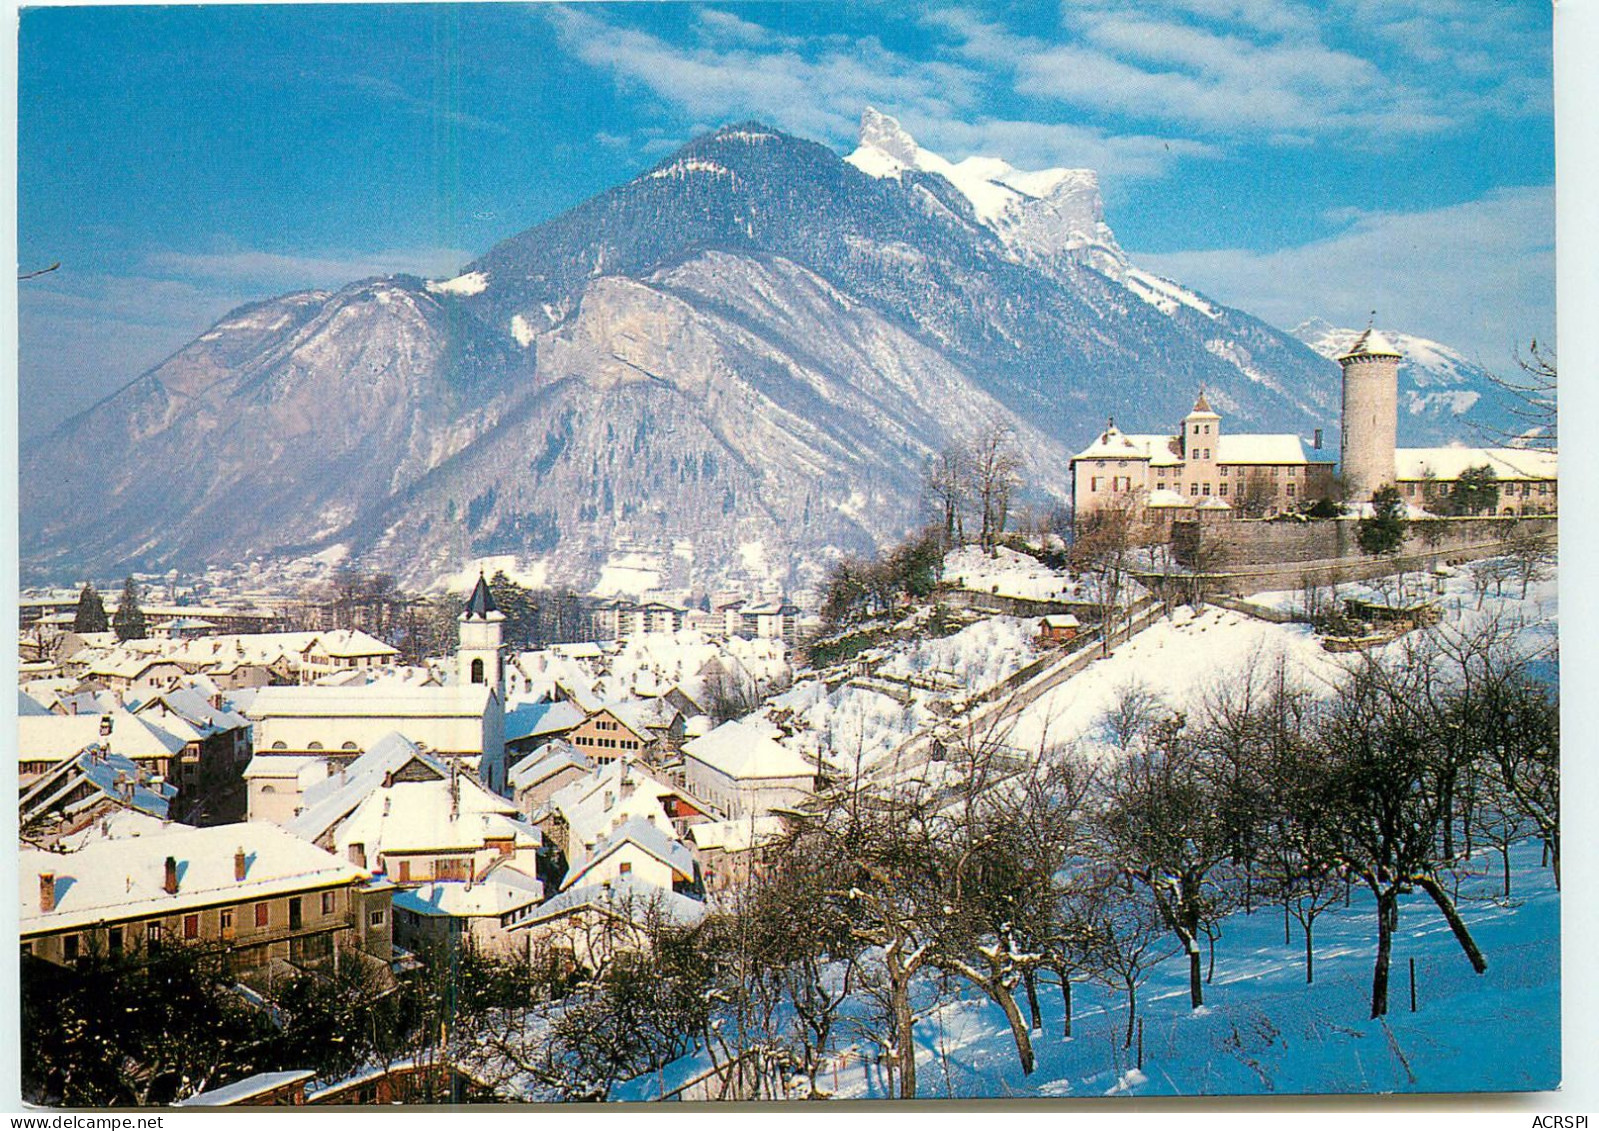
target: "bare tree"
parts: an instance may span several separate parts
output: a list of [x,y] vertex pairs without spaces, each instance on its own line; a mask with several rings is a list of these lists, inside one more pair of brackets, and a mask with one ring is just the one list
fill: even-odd
[[1006,527],[1012,495],[1019,482],[1023,462],[1013,429],[1007,425],[995,423],[986,428],[972,444],[969,459],[972,490],[981,521],[980,545],[992,554]]
[[972,478],[969,453],[959,444],[951,444],[929,460],[925,473],[925,487],[940,520],[946,548],[964,543],[964,512],[969,500],[968,489]]

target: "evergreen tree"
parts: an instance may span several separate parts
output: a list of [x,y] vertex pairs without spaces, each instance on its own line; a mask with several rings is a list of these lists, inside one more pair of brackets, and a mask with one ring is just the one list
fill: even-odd
[[1372,498],[1372,515],[1360,519],[1357,530],[1357,540],[1363,552],[1373,556],[1395,554],[1402,548],[1407,526],[1403,501],[1397,489],[1390,484],[1377,489]]
[[141,597],[140,587],[131,575],[125,581],[118,607],[113,619],[112,625],[119,641],[146,638],[147,628],[145,616],[139,604]]
[[1493,514],[1497,510],[1499,491],[1496,473],[1490,465],[1469,468],[1462,472],[1455,486],[1452,498],[1454,505],[1454,513],[1464,515]]
[[489,581],[488,585],[496,606],[505,618],[502,633],[503,642],[513,650],[520,651],[537,647],[539,608],[531,590],[509,579],[503,571],[497,571]]
[[80,634],[106,632],[109,628],[109,623],[102,599],[91,583],[86,583],[80,594],[73,624],[73,631]]

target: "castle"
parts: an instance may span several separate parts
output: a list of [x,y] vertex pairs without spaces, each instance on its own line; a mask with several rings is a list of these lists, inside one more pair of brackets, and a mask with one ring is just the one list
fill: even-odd
[[[1333,462],[1307,457],[1303,440],[1294,434],[1224,434],[1221,419],[1202,390],[1176,435],[1123,433],[1111,421],[1091,445],[1072,458],[1074,513],[1081,519],[1107,506],[1138,505],[1153,519],[1264,518],[1305,510],[1319,500],[1332,498],[1338,485]],[[1342,369],[1342,429],[1341,494],[1352,504],[1366,503],[1383,486],[1394,486],[1411,508],[1436,508],[1469,469],[1491,467],[1499,491],[1494,513],[1505,516],[1555,513],[1557,460],[1554,452],[1515,448],[1397,448],[1399,351],[1378,331],[1368,328],[1338,361]],[[1319,428],[1312,443],[1313,453],[1321,448]]]

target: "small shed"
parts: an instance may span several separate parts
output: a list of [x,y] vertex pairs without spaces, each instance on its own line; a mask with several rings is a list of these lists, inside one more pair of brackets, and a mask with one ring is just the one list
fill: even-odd
[[1056,644],[1068,642],[1076,638],[1080,630],[1080,623],[1077,617],[1071,614],[1055,614],[1042,617],[1038,623],[1039,632],[1038,639],[1041,644]]

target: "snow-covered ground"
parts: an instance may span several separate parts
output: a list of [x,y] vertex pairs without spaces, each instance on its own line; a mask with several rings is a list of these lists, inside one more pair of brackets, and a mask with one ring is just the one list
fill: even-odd
[[[1043,1027],[1032,1034],[1037,1068],[1024,1077],[1001,1008],[953,983],[942,993],[926,978],[915,1029],[920,1098],[1151,1096],[1548,1090],[1560,1083],[1559,898],[1534,842],[1513,849],[1513,894],[1499,899],[1499,857],[1481,857],[1460,884],[1460,909],[1489,964],[1485,975],[1476,976],[1435,905],[1419,892],[1403,901],[1393,954],[1389,1015],[1372,1021],[1368,1009],[1376,933],[1370,896],[1356,888],[1348,908],[1335,906],[1315,920],[1315,984],[1304,983],[1304,937],[1296,922],[1285,942],[1282,908],[1269,905],[1225,919],[1204,1007],[1190,1009],[1186,963],[1173,958],[1158,965],[1138,994],[1138,1016],[1143,1018],[1143,1068],[1137,1066],[1137,1047],[1123,1048],[1127,1017],[1124,997],[1088,983],[1073,985],[1073,1038],[1062,1039],[1062,997],[1053,982],[1039,985]],[[837,1099],[895,1098],[871,1045],[859,1042],[830,1061],[818,1084]],[[617,1091],[616,1099],[649,1100],[709,1067],[702,1057],[689,1057]],[[1410,1012],[1409,960],[1415,959],[1417,1011]]]
[[944,560],[943,578],[960,588],[1004,596],[1045,600],[1085,599],[1084,592],[1067,573],[1049,569],[1034,558],[1002,546],[997,547],[993,558],[978,546],[967,546],[950,552]]
[[[1269,623],[1214,606],[1197,615],[1185,608],[1161,620],[1019,714],[1006,740],[1012,746],[1028,749],[1078,743],[1091,748],[1105,713],[1130,685],[1143,685],[1172,709],[1191,710],[1215,687],[1240,680],[1253,664],[1263,671],[1274,670],[1280,657],[1287,660],[1291,678],[1310,690],[1331,685],[1359,655],[1326,653],[1308,625]],[[1522,600],[1518,581],[1505,584],[1502,596],[1486,595],[1480,609],[1465,571],[1443,579],[1443,593],[1433,593],[1431,577],[1426,579],[1425,596],[1440,603],[1443,630],[1471,632],[1495,616],[1518,621],[1521,654],[1552,661],[1558,628],[1557,588],[1553,577],[1533,584]],[[1274,610],[1298,610],[1305,599],[1297,590],[1257,594],[1250,601]],[[1386,592],[1380,584],[1341,584],[1337,597],[1383,601]],[[1406,647],[1403,639],[1373,653],[1378,656]]]
[[[1088,985],[1074,989],[1074,1038],[1061,1040],[1061,1000],[1051,985],[1041,993],[1045,1027],[1034,1037],[1039,1066],[1031,1078],[1021,1075],[1008,1027],[997,1005],[965,996],[931,1012],[917,1026],[920,1089],[926,1097],[1156,1095],[1544,1090],[1559,1084],[1559,903],[1549,871],[1539,868],[1539,848],[1530,842],[1513,851],[1515,878],[1511,901],[1496,901],[1498,857],[1482,859],[1479,874],[1462,882],[1462,912],[1488,960],[1488,973],[1477,977],[1433,903],[1420,893],[1405,900],[1394,950],[1389,1014],[1384,1022],[1368,1019],[1376,930],[1369,896],[1357,889],[1350,907],[1325,912],[1316,922],[1316,982],[1304,983],[1303,936],[1296,923],[1285,945],[1281,909],[1269,907],[1226,919],[1205,1007],[1197,1014],[1189,1009],[1186,963],[1162,962],[1139,995],[1139,1012],[1145,1018],[1143,1070],[1136,1069],[1136,1049],[1122,1049],[1126,1010],[1119,996]],[[839,1098],[883,1097],[884,1080],[856,1064],[839,1072]],[[1416,961],[1418,1011],[1409,1012],[1409,959]]]
[[941,716],[932,709],[933,701],[977,694],[997,684],[1039,657],[1032,643],[1037,630],[1032,620],[998,616],[987,618],[944,638],[922,640],[906,645],[880,665],[864,685],[845,684],[829,692],[819,680],[806,680],[770,702],[768,711],[791,713],[789,727],[798,731],[783,743],[810,754],[825,750],[840,767],[849,768],[859,759],[861,768],[869,768],[914,735],[936,723]]

